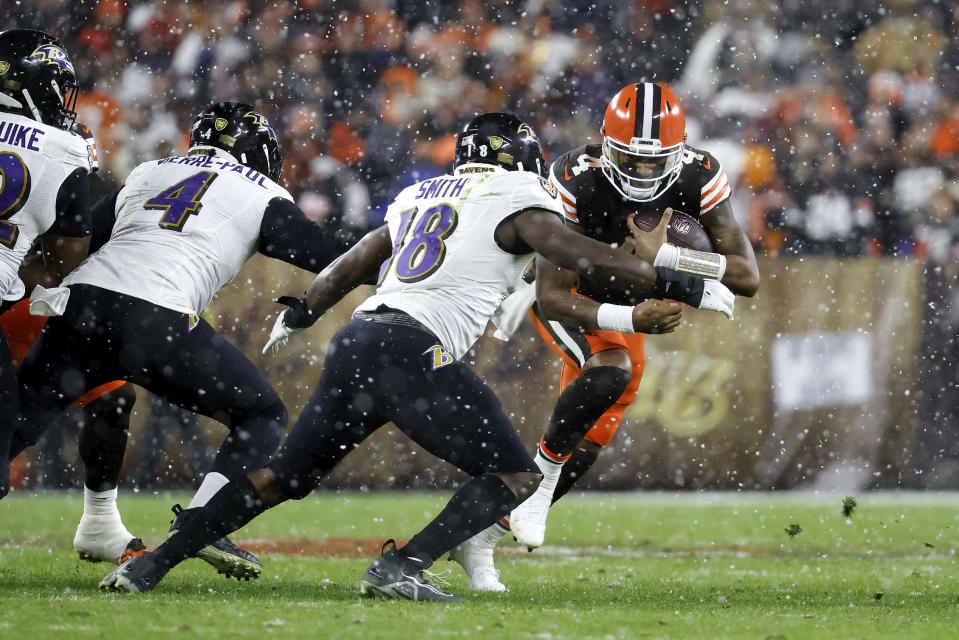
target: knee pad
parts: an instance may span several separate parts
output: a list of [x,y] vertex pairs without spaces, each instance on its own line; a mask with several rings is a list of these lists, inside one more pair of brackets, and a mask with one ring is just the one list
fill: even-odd
[[619,398],[626,390],[632,379],[632,372],[613,366],[600,366],[590,368],[583,374],[583,378],[588,378],[591,389],[598,395],[609,398]]

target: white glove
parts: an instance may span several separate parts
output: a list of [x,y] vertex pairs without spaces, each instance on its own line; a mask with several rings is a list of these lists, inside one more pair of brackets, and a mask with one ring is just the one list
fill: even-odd
[[271,331],[270,336],[268,341],[261,351],[265,354],[270,349],[274,355],[279,352],[280,348],[286,345],[290,337],[303,330],[302,328],[290,328],[284,323],[284,319],[286,312],[286,308],[279,314]]
[[715,280],[704,280],[704,289],[703,296],[698,308],[706,310],[717,311],[726,315],[728,319],[732,320],[735,300],[735,295],[726,286]]

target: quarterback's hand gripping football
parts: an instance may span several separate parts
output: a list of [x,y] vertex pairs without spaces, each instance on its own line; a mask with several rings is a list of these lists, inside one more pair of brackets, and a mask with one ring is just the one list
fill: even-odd
[[663,244],[667,243],[667,231],[673,212],[672,208],[667,208],[663,213],[659,223],[652,231],[645,232],[636,224],[632,215],[627,218],[627,228],[631,235],[626,238],[625,244],[630,247],[635,255],[652,264]]
[[697,308],[720,312],[727,316],[731,321],[733,317],[735,298],[735,294],[724,285],[717,281],[713,280],[704,280],[704,287],[702,299]]
[[291,336],[311,326],[316,321],[316,316],[311,312],[303,298],[297,298],[289,296],[282,296],[275,301],[289,307],[281,312],[275,322],[268,341],[261,352],[266,353],[269,349],[275,354],[286,344]]

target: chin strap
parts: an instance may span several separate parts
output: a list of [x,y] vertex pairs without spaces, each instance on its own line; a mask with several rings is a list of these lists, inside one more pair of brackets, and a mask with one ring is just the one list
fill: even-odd
[[12,97],[4,93],[0,93],[0,106],[5,107],[11,108],[22,109],[23,105],[18,101]]

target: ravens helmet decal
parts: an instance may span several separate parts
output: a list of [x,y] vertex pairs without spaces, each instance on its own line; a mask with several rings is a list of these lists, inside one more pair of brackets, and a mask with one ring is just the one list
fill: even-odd
[[274,130],[267,119],[261,114],[254,111],[249,111],[242,117],[251,119],[255,126],[266,129],[271,137],[271,138],[276,139],[276,135]]
[[57,66],[72,73],[75,73],[74,68],[65,51],[57,45],[51,44],[45,44],[36,48],[30,56],[30,60],[45,62],[49,64]]

